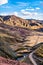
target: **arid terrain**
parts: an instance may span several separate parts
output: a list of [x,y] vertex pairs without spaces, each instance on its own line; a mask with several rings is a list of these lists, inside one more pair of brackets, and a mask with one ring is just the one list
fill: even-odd
[[[21,60],[18,58],[24,57],[25,54],[27,57],[27,53],[28,54],[32,51],[30,49],[34,46],[40,43],[43,43],[43,21],[39,20],[33,20],[35,19],[31,20],[27,20],[17,17],[13,15],[11,16],[0,16],[0,56],[7,58],[15,59],[19,60],[17,59]],[[22,60],[21,61],[22,63]]]

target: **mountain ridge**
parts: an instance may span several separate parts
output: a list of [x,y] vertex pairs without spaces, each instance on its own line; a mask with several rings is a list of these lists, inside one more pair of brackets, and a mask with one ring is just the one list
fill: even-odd
[[[32,29],[36,29],[43,28],[43,23],[41,23],[41,20],[29,19],[28,20],[24,19],[21,18],[14,15],[10,15],[12,16],[0,16],[0,23],[2,23],[12,26],[16,26],[26,28]],[[42,22],[43,22],[43,21],[42,20]]]

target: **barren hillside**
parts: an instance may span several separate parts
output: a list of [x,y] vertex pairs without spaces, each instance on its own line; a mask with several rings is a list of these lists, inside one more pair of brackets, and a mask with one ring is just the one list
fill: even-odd
[[0,16],[0,50],[1,48],[0,53],[1,53],[0,56],[4,56],[3,57],[15,59],[16,58],[21,57],[25,54],[23,53],[29,53],[30,52],[30,48],[35,45],[41,42],[43,42],[43,23],[40,24],[37,20],[27,20],[14,16]]

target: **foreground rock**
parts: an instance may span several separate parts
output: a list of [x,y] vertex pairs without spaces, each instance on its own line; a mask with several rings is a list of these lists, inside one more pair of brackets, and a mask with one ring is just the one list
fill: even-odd
[[29,65],[31,64],[22,63],[18,61],[8,59],[1,57],[0,58],[0,65]]

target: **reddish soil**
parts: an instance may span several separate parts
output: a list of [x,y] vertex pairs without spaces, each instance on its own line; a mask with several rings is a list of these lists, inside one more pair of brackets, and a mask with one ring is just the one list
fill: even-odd
[[2,57],[0,57],[0,65],[29,65],[31,64],[27,64],[23,62],[24,63],[19,62],[19,61],[7,59]]

